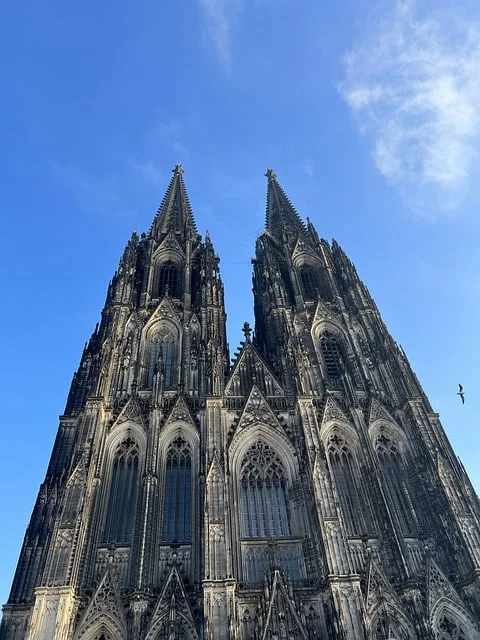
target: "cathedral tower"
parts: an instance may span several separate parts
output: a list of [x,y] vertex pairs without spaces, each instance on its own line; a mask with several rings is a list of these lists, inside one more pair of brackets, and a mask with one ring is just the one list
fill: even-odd
[[178,165],[148,234],[132,235],[109,287],[101,321],[85,348],[62,416],[50,463],[28,527],[0,631],[0,640],[301,640],[424,640],[480,640],[480,512],[478,499],[406,357],[389,334],[370,295],[340,245],[320,239],[311,221],[303,222],[270,169],[268,173],[266,226],[255,247],[254,272],[255,332],[244,324],[244,339],[229,365],[220,263],[208,234],[203,241],[198,232]]

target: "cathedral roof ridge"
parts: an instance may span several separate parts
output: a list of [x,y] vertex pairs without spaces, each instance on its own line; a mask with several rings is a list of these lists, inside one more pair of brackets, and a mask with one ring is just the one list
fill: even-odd
[[[277,396],[284,396],[284,392],[275,374],[261,354],[257,347],[250,338],[251,329],[249,323],[245,322],[242,330],[245,334],[245,340],[240,342],[240,344],[232,359],[231,369],[226,382],[225,391],[226,395],[241,395],[246,397],[250,394],[252,386],[257,386],[267,398],[272,395]],[[240,375],[239,370],[245,364],[245,372]],[[271,385],[270,393],[267,392],[265,384]],[[239,384],[239,388],[235,389]]]

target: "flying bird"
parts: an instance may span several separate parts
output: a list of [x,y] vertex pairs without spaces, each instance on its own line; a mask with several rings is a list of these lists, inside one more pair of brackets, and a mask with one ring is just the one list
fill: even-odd
[[459,390],[456,394],[460,396],[462,403],[463,405],[465,401],[464,396],[463,386],[460,383],[459,386]]

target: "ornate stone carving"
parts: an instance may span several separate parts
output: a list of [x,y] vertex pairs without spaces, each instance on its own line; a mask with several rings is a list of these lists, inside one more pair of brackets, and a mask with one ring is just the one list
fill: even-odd
[[258,387],[254,386],[251,391],[243,412],[238,423],[238,428],[246,428],[248,425],[261,423],[269,425],[275,428],[279,426],[277,419]]
[[343,411],[336,400],[332,397],[328,397],[326,402],[322,420],[322,425],[326,424],[331,421],[336,420],[345,423],[350,423],[349,419]]

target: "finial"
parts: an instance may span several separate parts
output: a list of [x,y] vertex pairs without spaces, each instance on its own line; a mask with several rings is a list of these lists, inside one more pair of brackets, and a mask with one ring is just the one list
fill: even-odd
[[184,170],[181,164],[176,164],[173,170],[172,171],[174,174],[174,176],[181,175],[184,173]]
[[243,326],[242,331],[243,332],[245,336],[246,342],[250,342],[251,333],[252,331],[250,326],[248,322],[245,322]]
[[273,169],[269,168],[264,175],[270,180],[275,180],[277,176],[276,175],[275,171]]

